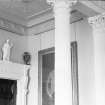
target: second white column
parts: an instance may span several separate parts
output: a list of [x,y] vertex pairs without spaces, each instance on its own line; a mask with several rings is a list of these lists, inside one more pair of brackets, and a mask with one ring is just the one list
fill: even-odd
[[72,4],[73,4],[77,1],[73,0],[48,0],[48,2],[52,3],[54,8],[53,7],[54,12],[55,22],[55,105],[72,105],[72,91],[71,74],[71,53],[70,49],[71,50],[70,46],[71,38],[70,24],[70,20],[71,12],[70,14]]
[[89,18],[89,23],[92,25],[93,31],[94,47],[94,66],[95,82],[95,95],[96,99],[95,102],[96,100],[96,105],[105,105],[105,14],[102,14],[97,16]]

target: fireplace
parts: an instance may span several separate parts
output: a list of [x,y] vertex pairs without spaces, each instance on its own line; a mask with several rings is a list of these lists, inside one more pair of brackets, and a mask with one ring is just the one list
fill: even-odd
[[28,85],[28,74],[29,66],[27,65],[20,64],[7,61],[0,61],[0,105],[27,105],[27,101]]
[[17,89],[17,81],[15,80],[4,79],[0,79],[0,105],[16,105],[16,101]]

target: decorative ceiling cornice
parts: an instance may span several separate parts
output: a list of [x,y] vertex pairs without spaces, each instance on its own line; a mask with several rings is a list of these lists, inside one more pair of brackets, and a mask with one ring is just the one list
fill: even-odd
[[47,8],[49,9],[45,10],[44,11],[32,16],[27,19],[28,23],[27,21],[27,27],[32,27],[41,23],[46,22],[44,21],[49,20],[53,18],[54,18],[52,8]]
[[[10,21],[6,19],[0,18],[0,28],[10,32],[12,32],[22,36],[24,35],[25,36],[30,35],[34,35],[32,34],[36,35],[43,32],[54,29],[54,18],[53,13],[51,9],[50,8],[48,12],[47,10],[44,14],[43,12],[42,15],[40,14],[39,13],[35,19],[34,17],[29,20],[27,21],[29,21],[26,26],[24,25],[18,24],[14,22]],[[84,15],[79,12],[75,10],[76,11],[72,11],[71,14],[72,14],[71,19],[71,23],[82,19],[84,17],[86,17]]]
[[[32,26],[28,27],[28,34],[31,35],[38,35],[38,34],[52,30],[56,29],[55,28],[54,23],[54,17],[51,18],[49,14],[46,19],[46,20],[43,21],[39,23],[34,25],[34,23]],[[87,17],[78,11],[76,10],[75,10],[71,12],[72,16],[71,14],[70,22],[71,24],[79,21],[84,20],[82,19]]]
[[[40,27],[38,26],[46,23],[46,22],[51,20],[53,18],[53,14],[51,8],[38,14],[34,16],[30,17],[25,21],[27,21],[26,25],[23,25],[19,23],[11,21],[7,19],[2,18],[1,16],[0,19],[0,29],[2,29],[10,32],[15,33],[19,35],[24,36],[22,35],[27,36],[28,34],[28,29],[30,29],[34,27],[38,27],[36,26]],[[48,27],[47,28],[48,30]]]
[[19,35],[26,35],[27,33],[27,27],[24,26],[10,21],[2,18],[0,18],[0,29],[1,29],[11,32],[15,33]]

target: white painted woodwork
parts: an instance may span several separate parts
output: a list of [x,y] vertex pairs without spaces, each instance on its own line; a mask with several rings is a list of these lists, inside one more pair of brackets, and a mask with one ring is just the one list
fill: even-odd
[[95,82],[95,91],[96,105],[104,105],[105,103],[105,98],[104,100],[105,96],[105,82],[104,78],[105,72],[105,14],[100,14],[102,15],[98,15],[94,17],[89,18],[89,22],[92,26],[93,30],[94,46],[94,66]]
[[72,91],[71,74],[71,60],[70,43],[71,39],[70,26],[70,13],[71,9],[70,7],[75,1],[72,2],[68,0],[66,1],[62,1],[48,0],[48,3],[50,3],[54,6],[53,11],[54,9],[55,25],[55,105],[72,105]]
[[28,89],[27,83],[28,85],[28,74],[29,66],[21,64],[19,64],[7,61],[0,61],[0,78],[4,79],[17,80],[17,90],[16,101],[16,105],[27,105],[26,102]]

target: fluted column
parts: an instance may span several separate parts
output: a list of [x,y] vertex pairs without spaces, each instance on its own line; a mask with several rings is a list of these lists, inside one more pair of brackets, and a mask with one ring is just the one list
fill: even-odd
[[71,74],[71,53],[70,44],[71,38],[70,23],[70,19],[71,13],[70,15],[71,7],[76,1],[74,0],[49,0],[47,1],[53,5],[53,6],[55,21],[55,105],[72,105],[72,91]]
[[105,14],[103,14],[93,17],[89,18],[89,22],[91,25],[93,29],[93,33],[94,45],[94,65],[95,81],[95,91],[96,101],[96,105],[105,105]]

